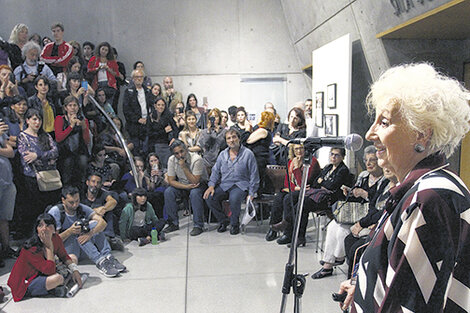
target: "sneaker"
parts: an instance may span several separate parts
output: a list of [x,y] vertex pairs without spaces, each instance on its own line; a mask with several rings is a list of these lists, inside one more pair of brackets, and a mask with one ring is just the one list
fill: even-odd
[[166,240],[165,235],[166,234],[162,231],[158,233],[158,240],[160,241],[164,241]]
[[203,234],[203,229],[198,227],[194,227],[190,233],[191,236],[197,236],[201,234],[202,232]]
[[107,257],[108,260],[110,261],[114,268],[120,272],[126,271],[127,268],[116,259],[113,255],[109,254]]
[[112,262],[109,259],[105,258],[95,266],[97,266],[97,267],[104,276],[109,277],[115,277],[119,275],[119,271],[114,267]]
[[164,230],[163,228],[163,232],[168,233],[169,233],[179,230],[179,226],[174,224],[172,224],[168,225]]
[[150,242],[147,238],[143,237],[139,238],[137,239],[139,240],[137,240],[139,244],[139,246],[144,246],[150,243]]
[[122,239],[118,237],[108,237],[108,241],[112,250],[124,251],[124,245]]

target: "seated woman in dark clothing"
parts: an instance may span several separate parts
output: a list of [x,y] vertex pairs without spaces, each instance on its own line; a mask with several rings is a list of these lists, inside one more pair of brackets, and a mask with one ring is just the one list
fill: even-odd
[[207,126],[206,115],[205,110],[201,107],[198,106],[198,101],[195,94],[189,94],[187,100],[185,111],[190,111],[194,112],[195,115],[197,120],[197,127],[200,129],[205,129]]
[[159,96],[151,108],[151,114],[149,119],[147,119],[147,127],[148,147],[149,151],[157,153],[161,162],[163,168],[167,168],[168,159],[171,155],[169,145],[174,139],[178,139],[174,135],[174,129],[175,127],[172,115],[167,107],[165,100]]
[[166,170],[163,170],[159,159],[157,153],[152,152],[147,155],[146,169],[144,170],[144,174],[146,179],[149,183],[147,187],[148,195],[148,200],[152,205],[156,214],[159,218],[163,218],[164,196],[164,192],[166,188],[167,184],[166,179]]
[[184,105],[182,102],[178,102],[175,107],[175,111],[173,115],[173,119],[174,125],[173,123],[174,128],[173,132],[174,132],[175,139],[177,139],[179,135],[179,134],[185,127],[185,120]]
[[[343,192],[349,202],[356,202],[367,203],[371,199],[375,198],[379,186],[388,184],[388,181],[383,185],[383,169],[379,167],[377,162],[376,149],[374,146],[369,146],[364,149],[364,162],[366,166],[366,171],[361,172],[358,177],[356,183],[352,189],[342,185]],[[349,233],[350,225],[340,224],[336,220],[332,220],[327,227],[325,239],[325,244],[323,258],[320,262],[323,266],[319,271],[312,275],[312,279],[318,279],[332,275],[333,271],[333,266],[344,263],[345,256],[344,239]]]
[[[349,185],[350,173],[348,168],[343,162],[345,155],[345,148],[335,148],[330,149],[330,164],[324,167],[320,174],[314,181],[306,193],[298,238],[298,244],[305,246],[306,241],[305,236],[308,220],[308,216],[309,212],[314,212],[323,210],[327,210],[329,205],[344,197],[341,188],[342,185]],[[292,239],[293,225],[294,221],[292,215],[287,214],[290,208],[285,208],[284,215],[288,217],[282,221],[277,229],[285,229],[283,236],[277,240],[278,244],[285,244],[290,243]],[[298,204],[294,201],[294,207]]]
[[253,128],[253,132],[249,135],[246,141],[246,145],[254,154],[257,162],[259,175],[260,179],[260,185],[258,193],[259,194],[268,192],[265,178],[266,174],[266,166],[268,163],[270,154],[269,147],[272,142],[272,134],[274,123],[274,114],[270,112],[265,111],[261,113],[261,119],[259,123]]
[[[290,216],[292,215],[292,211],[290,203],[290,198],[289,193],[291,192],[293,202],[296,203],[300,192],[301,183],[303,172],[303,165],[302,163],[305,152],[303,145],[295,144],[289,146],[289,161],[288,165],[289,179],[286,174],[284,182],[284,187],[279,193],[277,189],[274,204],[271,209],[270,226],[281,222],[284,212]],[[308,185],[311,185],[320,172],[320,167],[316,158],[312,156],[311,166],[308,175]],[[266,241],[272,241],[278,237],[278,232],[271,227],[266,236]],[[285,219],[293,220],[286,216]],[[290,192],[289,189],[289,184],[290,186]],[[269,112],[274,117],[273,114]]]
[[352,271],[354,259],[355,258],[357,262],[365,249],[358,249],[356,257],[355,257],[356,251],[358,248],[366,243],[370,240],[369,235],[370,232],[375,226],[383,214],[383,210],[387,199],[389,198],[390,194],[389,190],[397,184],[397,178],[389,169],[385,168],[383,169],[384,175],[384,179],[381,180],[374,197],[370,198],[368,214],[349,228],[351,232],[344,240],[344,244],[348,266],[348,278],[350,278]]
[[54,125],[57,142],[59,146],[59,162],[62,179],[64,185],[73,185],[82,188],[85,182],[88,159],[88,145],[91,141],[88,120],[83,116],[78,103],[78,99],[72,96],[68,96],[64,101],[63,107],[65,114],[56,117]]
[[102,186],[109,188],[113,182],[117,180],[120,173],[119,165],[115,163],[110,163],[106,162],[106,150],[103,144],[99,143],[93,146],[91,158],[87,168],[87,176],[93,173],[99,173],[102,178]]
[[273,138],[273,145],[270,147],[274,155],[276,163],[279,165],[286,165],[288,156],[287,144],[290,139],[299,138],[306,138],[306,127],[305,116],[303,110],[299,108],[295,107],[289,111],[288,118],[288,124],[280,123]]

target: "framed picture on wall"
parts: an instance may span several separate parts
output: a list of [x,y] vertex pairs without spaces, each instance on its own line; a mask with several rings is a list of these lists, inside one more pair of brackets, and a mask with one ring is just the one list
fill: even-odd
[[315,97],[315,125],[318,127],[323,127],[323,108],[324,96],[324,92],[316,92]]
[[327,86],[327,107],[332,109],[336,108],[336,84],[331,84]]
[[337,136],[338,132],[338,115],[336,114],[326,114],[324,115],[325,125],[325,135],[328,136]]

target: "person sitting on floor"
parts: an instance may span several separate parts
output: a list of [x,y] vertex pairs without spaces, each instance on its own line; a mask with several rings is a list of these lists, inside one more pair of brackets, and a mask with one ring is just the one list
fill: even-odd
[[119,222],[120,235],[122,239],[127,242],[131,240],[137,240],[139,243],[139,247],[145,245],[151,242],[151,232],[154,227],[158,233],[158,238],[161,242],[166,239],[162,230],[165,224],[165,220],[159,220],[155,213],[151,204],[147,200],[147,191],[143,188],[136,188],[132,194],[132,201],[125,206],[121,214]]
[[[92,260],[103,275],[107,277],[116,277],[121,272],[125,271],[126,267],[119,262],[111,253],[111,248],[103,232],[106,227],[106,223],[104,219],[92,209],[85,205],[80,203],[80,199],[79,190],[75,187],[71,186],[67,186],[62,189],[62,203],[54,206],[47,211],[55,218],[58,231],[68,253],[73,253],[79,260],[82,252]],[[86,228],[87,221],[92,223]]]
[[50,214],[44,213],[38,216],[35,224],[33,236],[23,244],[20,254],[13,267],[8,280],[8,285],[11,289],[12,294],[15,302],[22,300],[25,297],[30,297],[43,296],[52,293],[63,298],[66,294],[66,289],[63,285],[64,281],[64,277],[56,272],[56,268],[55,255],[71,270],[73,280],[82,288],[81,276],[78,270],[77,263],[77,257],[74,255],[68,255],[61,238],[56,232],[56,221]]

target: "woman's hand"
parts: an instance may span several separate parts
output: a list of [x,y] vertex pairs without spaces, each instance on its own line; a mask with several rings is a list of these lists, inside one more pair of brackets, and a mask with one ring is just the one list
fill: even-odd
[[29,164],[30,164],[36,160],[37,160],[37,154],[35,152],[27,151],[24,154],[23,158],[26,163]]
[[82,94],[86,93],[86,92],[85,88],[81,87],[80,87],[77,92],[78,96],[82,95]]
[[54,251],[54,248],[52,240],[52,236],[54,232],[47,227],[44,228],[46,229],[44,229],[38,233],[38,236],[43,244],[44,244],[44,246],[52,251]]
[[165,130],[166,133],[168,133],[172,131],[172,127],[169,125],[167,126],[166,126],[164,130]]
[[355,287],[356,286],[351,284],[350,280],[346,280],[341,283],[338,293],[341,294],[346,292],[347,294],[345,301],[342,303],[340,303],[340,307],[342,310],[346,310],[351,304],[354,298]]
[[151,171],[151,175],[152,177],[157,176],[161,176],[161,172],[162,173],[160,170],[156,170],[152,169]]
[[360,188],[355,188],[355,190],[354,188],[352,192],[354,196],[354,197],[358,198],[360,197],[366,200],[367,200],[368,196],[367,190],[366,192],[364,189]]
[[351,228],[351,234],[352,232],[353,236],[356,236],[357,237],[362,229],[362,228],[359,223],[360,222],[356,222]]

